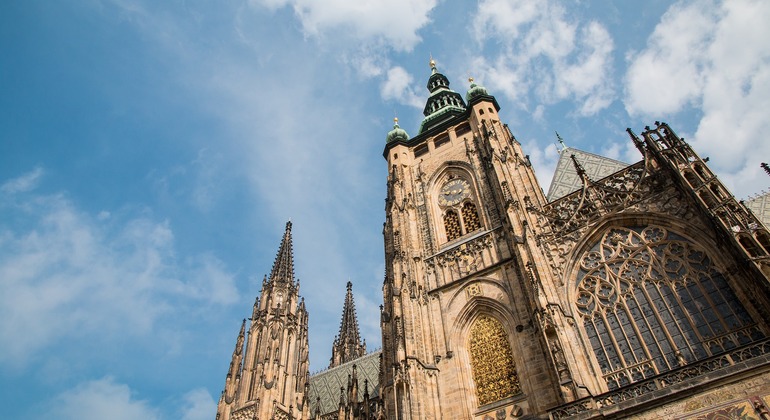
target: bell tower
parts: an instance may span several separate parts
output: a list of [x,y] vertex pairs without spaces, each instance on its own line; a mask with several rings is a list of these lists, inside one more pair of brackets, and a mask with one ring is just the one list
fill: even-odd
[[575,393],[568,376],[560,378],[540,320],[547,307],[543,294],[543,285],[553,283],[537,274],[550,272],[531,228],[538,221],[528,208],[544,206],[547,202],[528,159],[507,126],[499,121],[497,100],[472,80],[465,99],[449,87],[449,79],[438,71],[433,59],[427,87],[430,92],[424,111],[425,117],[416,136],[410,138],[397,122],[387,136],[384,155],[389,167],[384,231],[386,262],[382,312],[383,350],[380,384],[388,418],[407,419],[482,418],[537,413],[568,399]]

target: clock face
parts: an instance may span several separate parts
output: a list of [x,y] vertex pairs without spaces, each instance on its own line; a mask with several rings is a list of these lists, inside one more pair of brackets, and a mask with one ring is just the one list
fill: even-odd
[[467,181],[460,179],[454,179],[447,182],[440,190],[438,200],[440,205],[449,206],[457,204],[469,196],[470,186]]

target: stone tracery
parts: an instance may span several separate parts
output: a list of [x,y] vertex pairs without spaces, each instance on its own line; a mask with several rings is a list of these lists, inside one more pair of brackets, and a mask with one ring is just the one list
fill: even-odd
[[613,389],[726,351],[765,337],[730,288],[721,272],[716,269],[703,248],[667,229],[657,226],[609,229],[593,247],[585,252],[581,258],[575,302],[577,312],[582,318],[585,332],[609,388]]

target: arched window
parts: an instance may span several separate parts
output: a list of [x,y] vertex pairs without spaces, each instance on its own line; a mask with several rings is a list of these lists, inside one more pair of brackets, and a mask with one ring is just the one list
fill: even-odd
[[462,215],[465,229],[466,233],[473,232],[481,228],[481,226],[477,210],[475,204],[469,201],[463,204],[462,209]]
[[447,242],[455,240],[464,236],[482,229],[482,223],[476,203],[476,194],[472,184],[464,177],[458,176],[455,174],[448,174],[436,192],[436,201],[441,213]]
[[444,225],[448,241],[454,240],[462,236],[462,232],[460,222],[458,215],[455,211],[450,209],[444,215]]
[[661,227],[610,228],[581,258],[577,284],[576,307],[608,387],[614,389],[711,356],[765,337],[762,332],[738,299],[724,278],[700,246]]
[[504,330],[500,322],[494,318],[487,316],[480,316],[471,327],[468,346],[471,366],[479,405],[483,405],[494,402],[519,393],[520,387],[512,355],[512,351]]

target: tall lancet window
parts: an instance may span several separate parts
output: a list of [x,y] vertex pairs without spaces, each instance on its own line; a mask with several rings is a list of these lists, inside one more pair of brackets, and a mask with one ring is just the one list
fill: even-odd
[[444,217],[444,223],[447,239],[450,241],[460,237],[462,233],[459,217],[455,211],[450,209],[445,212]]
[[494,318],[487,316],[480,316],[471,327],[468,348],[469,348],[470,362],[479,405],[483,405],[494,402],[519,393],[520,388],[510,345],[505,332],[500,322]]
[[477,210],[475,204],[469,201],[468,201],[463,204],[462,211],[463,220],[465,229],[467,233],[473,232],[481,228],[481,226]]
[[741,303],[701,246],[662,227],[613,228],[607,231],[593,247],[582,255],[577,283],[576,308],[607,385],[613,389],[659,374],[763,338],[763,333]]

